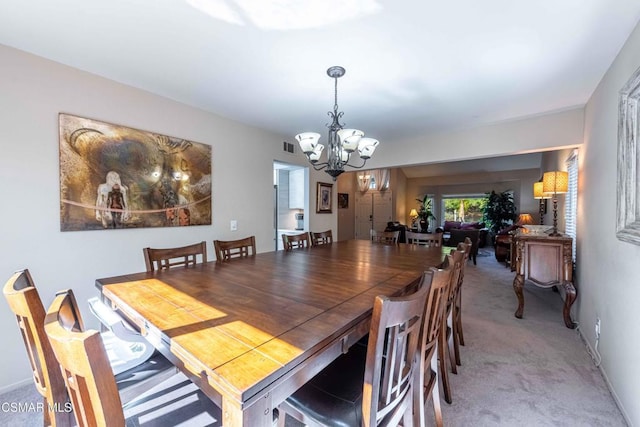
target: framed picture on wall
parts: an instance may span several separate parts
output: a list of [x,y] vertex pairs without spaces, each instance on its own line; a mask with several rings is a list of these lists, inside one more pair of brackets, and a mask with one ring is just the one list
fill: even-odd
[[338,193],[338,208],[341,209],[345,209],[349,207],[349,194],[347,193]]
[[617,173],[617,217],[616,234],[618,239],[633,244],[640,245],[640,211],[637,206],[640,201],[640,182],[638,178],[638,160],[640,156],[638,134],[640,119],[640,68],[633,74],[619,93],[618,152]]
[[332,190],[333,184],[318,182],[317,185],[317,194],[316,209],[316,213],[332,213]]
[[156,227],[172,227],[212,224],[211,180],[212,150],[210,145],[68,114],[59,113],[60,172],[60,231],[105,230]]

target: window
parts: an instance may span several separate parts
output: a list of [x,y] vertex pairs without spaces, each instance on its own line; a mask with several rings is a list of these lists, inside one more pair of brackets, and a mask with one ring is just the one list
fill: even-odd
[[481,222],[483,219],[483,209],[485,202],[485,196],[483,195],[471,194],[473,195],[442,195],[442,221]]
[[568,192],[565,199],[565,234],[573,238],[572,253],[572,259],[575,264],[576,257],[576,238],[577,226],[576,222],[577,218],[577,204],[578,182],[578,150],[574,150],[566,162],[568,174]]

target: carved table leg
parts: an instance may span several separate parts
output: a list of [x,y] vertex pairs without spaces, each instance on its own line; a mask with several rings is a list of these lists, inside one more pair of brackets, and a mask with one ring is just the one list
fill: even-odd
[[515,313],[515,317],[521,319],[523,314],[524,304],[523,288],[524,286],[524,276],[520,274],[516,274],[513,284],[514,290],[516,294],[518,301],[518,307]]
[[563,286],[565,291],[565,301],[563,311],[563,315],[565,324],[568,328],[573,329],[577,326],[572,320],[570,314],[570,309],[576,298],[576,290],[572,282],[564,282]]

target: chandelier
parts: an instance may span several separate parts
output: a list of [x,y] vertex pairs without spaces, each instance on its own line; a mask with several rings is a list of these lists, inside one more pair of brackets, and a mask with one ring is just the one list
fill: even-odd
[[[337,80],[345,74],[345,69],[340,66],[332,66],[327,71],[328,76],[335,80],[334,101],[333,112],[329,111],[328,114],[332,121],[327,127],[329,128],[327,154],[327,162],[319,162],[320,158],[325,147],[319,143],[320,133],[306,132],[295,135],[300,147],[315,170],[325,170],[334,180],[345,171],[344,167],[350,167],[358,169],[363,167],[371,156],[380,142],[376,139],[364,137],[364,132],[356,129],[344,129],[339,120],[343,116],[344,112],[338,112],[337,95]],[[357,149],[362,165],[354,165],[349,163],[353,154]]]

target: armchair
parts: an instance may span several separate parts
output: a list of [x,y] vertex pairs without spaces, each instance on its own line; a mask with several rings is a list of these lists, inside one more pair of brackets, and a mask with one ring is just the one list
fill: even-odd
[[455,247],[457,245],[450,245],[446,243],[450,232],[455,229],[465,230],[472,229],[480,230],[478,242],[478,247],[484,247],[486,243],[488,233],[488,229],[486,228],[485,223],[473,222],[445,221],[442,227],[438,227],[435,232],[444,232],[445,246],[451,246]]

